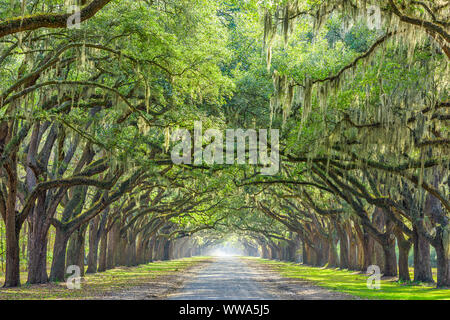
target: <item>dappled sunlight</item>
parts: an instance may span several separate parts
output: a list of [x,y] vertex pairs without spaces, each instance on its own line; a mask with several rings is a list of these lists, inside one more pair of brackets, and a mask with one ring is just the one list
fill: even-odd
[[69,290],[65,282],[44,284],[40,285],[24,285],[18,288],[4,289],[0,289],[0,300],[14,300],[29,299],[33,300],[48,299],[86,299],[90,298],[97,299],[114,291],[121,291],[166,277],[185,270],[200,263],[204,263],[209,259],[204,257],[194,257],[168,261],[160,261],[132,267],[119,267],[100,273],[92,274],[88,274],[81,279],[81,290]]
[[258,261],[271,267],[278,271],[284,277],[309,281],[316,285],[329,289],[347,293],[364,298],[377,299],[409,299],[418,300],[439,299],[450,300],[450,289],[435,289],[431,284],[406,285],[393,281],[385,280],[381,280],[381,290],[375,290],[367,288],[367,275],[361,274],[355,274],[351,271],[332,269],[325,269],[318,267],[312,267],[303,265],[273,261],[262,259],[256,259],[253,261]]

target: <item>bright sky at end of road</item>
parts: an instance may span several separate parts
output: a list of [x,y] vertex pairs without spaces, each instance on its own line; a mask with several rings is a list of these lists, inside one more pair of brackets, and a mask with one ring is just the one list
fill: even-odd
[[213,256],[220,257],[228,257],[233,256],[240,255],[242,254],[236,253],[231,253],[224,251],[220,249],[216,249],[218,250],[214,250],[211,255]]

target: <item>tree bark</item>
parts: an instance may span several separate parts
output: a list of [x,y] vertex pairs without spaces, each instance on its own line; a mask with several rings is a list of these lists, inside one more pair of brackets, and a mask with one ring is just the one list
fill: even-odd
[[349,269],[352,270],[358,270],[357,255],[357,249],[356,240],[352,232],[352,230],[350,226],[348,226],[348,233],[347,233],[349,237]]
[[64,281],[65,275],[66,250],[69,234],[58,228],[57,226],[56,231],[55,242],[53,250],[53,257],[50,275],[50,281],[55,282],[60,282]]
[[135,266],[137,265],[136,252],[136,241],[134,237],[132,236],[130,236],[131,238],[127,243],[126,249],[127,253],[127,258],[126,265],[129,266]]
[[28,278],[27,283],[32,284],[40,284],[48,282],[47,265],[46,259],[47,257],[47,243],[48,227],[45,226],[44,223],[33,223],[29,230],[29,244],[28,251],[29,249],[28,257],[29,255],[28,266]]
[[149,241],[148,247],[147,250],[146,262],[152,262],[154,259],[153,253],[154,249],[154,238],[152,237]]
[[450,235],[450,231],[440,227],[438,229],[434,245],[436,251],[437,259],[437,288],[443,288],[450,287]]
[[[34,15],[12,19],[5,20],[0,23],[0,38],[14,33],[42,28],[66,28],[71,14],[42,14],[38,15]],[[84,21],[90,18],[112,0],[93,0],[80,11],[80,22]]]
[[170,259],[170,251],[171,241],[166,239],[164,240],[164,249],[163,260],[166,261]]
[[412,245],[411,241],[408,241],[400,230],[397,230],[396,233],[397,240],[399,251],[399,263],[398,261],[399,269],[399,281],[402,281],[407,282],[411,281],[409,270],[409,266],[408,261],[409,253]]
[[268,251],[267,246],[264,244],[261,245],[262,257],[264,259],[268,259],[269,254]]
[[302,263],[304,264],[308,264],[308,258],[307,249],[307,245],[305,241],[302,241]]
[[88,267],[86,271],[86,273],[93,273],[97,272],[98,249],[99,241],[98,235],[99,231],[100,216],[97,216],[89,222],[89,242],[88,263]]
[[[125,266],[127,263],[127,239],[121,237],[119,233],[118,248],[119,249],[115,252],[116,266]],[[120,229],[118,227],[118,234]]]
[[66,267],[72,265],[76,265],[80,267],[81,272],[80,276],[84,276],[84,270],[85,262],[84,264],[85,250],[85,233],[88,225],[83,225],[70,236],[69,245],[67,251],[67,256]]
[[432,271],[430,251],[430,245],[424,236],[420,234],[415,225],[413,225],[413,232],[414,254],[414,281],[417,282],[433,283],[434,281]]
[[395,238],[393,235],[389,235],[385,245],[383,246],[384,260],[384,268],[383,272],[384,276],[396,276],[398,275],[397,270],[397,261],[395,249]]
[[[431,194],[428,194],[425,202],[424,211],[424,215],[428,217],[436,227],[436,234],[431,242],[436,251],[437,259],[437,288],[450,287],[450,221],[439,199]],[[434,187],[438,187],[443,179],[444,178],[442,173],[434,167],[433,172],[434,179],[433,184]]]
[[20,286],[20,250],[19,243],[20,227],[17,223],[16,218],[16,211],[17,181],[17,164],[16,153],[14,152],[11,156],[9,162],[5,165],[8,176],[7,186],[8,188],[8,195],[6,203],[5,225],[6,247],[6,261],[5,280],[4,287],[15,287]]
[[136,240],[137,242],[136,251],[136,255],[137,263],[140,264],[144,264],[145,262],[145,256],[146,248],[148,241],[144,240],[141,236]]
[[335,240],[330,235],[328,250],[329,250],[328,255],[328,268],[334,268],[338,267],[339,264],[338,259],[337,249],[335,244]]
[[[287,261],[295,262],[296,261],[297,243],[294,239],[292,242],[289,242],[287,250]],[[250,255],[254,256],[254,251],[252,246],[251,249]]]
[[337,229],[339,238],[340,252],[340,269],[348,269],[349,267],[349,262],[348,241],[348,237],[345,231],[337,224]]
[[374,241],[368,233],[364,231],[363,241],[364,261],[363,270],[367,270],[370,265],[372,265],[373,258],[374,252]]
[[107,253],[108,239],[108,235],[105,229],[103,231],[100,238],[100,245],[99,260],[98,267],[97,271],[100,272],[106,271],[107,267]]
[[111,229],[108,233],[107,258],[107,269],[111,269],[118,265],[118,261],[116,258],[119,244],[120,240],[118,232],[119,232],[117,223],[113,225]]

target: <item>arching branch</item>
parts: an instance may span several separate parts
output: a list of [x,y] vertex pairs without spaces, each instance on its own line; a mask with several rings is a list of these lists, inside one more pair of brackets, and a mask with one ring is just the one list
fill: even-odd
[[[18,17],[4,21],[0,23],[0,38],[16,33],[29,30],[35,30],[41,28],[67,28],[68,21],[72,15],[68,13],[66,14],[42,14],[25,17]],[[112,0],[93,0],[86,6],[80,10],[80,22],[82,22],[89,19],[110,2]]]

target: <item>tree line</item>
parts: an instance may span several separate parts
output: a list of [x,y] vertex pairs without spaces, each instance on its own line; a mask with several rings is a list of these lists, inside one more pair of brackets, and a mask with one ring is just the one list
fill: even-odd
[[[5,287],[20,286],[21,237],[26,243],[27,282],[31,284],[64,280],[66,265],[83,265],[87,253],[87,272],[103,271],[118,265],[131,265],[195,254],[231,233],[239,235],[248,254],[295,261],[300,247],[304,264],[362,270],[377,263],[385,276],[398,276],[400,281],[433,282],[430,248],[436,253],[437,287],[450,285],[450,259],[448,125],[448,28],[449,4],[445,1],[350,0],[257,2],[223,1],[91,1],[81,4],[81,28],[66,28],[67,14],[65,1],[33,0],[21,2],[0,1],[0,10],[7,19],[0,21],[0,117],[0,209],[5,231]],[[280,173],[275,176],[260,176],[258,167],[246,165],[174,165],[170,158],[170,133],[177,127],[191,129],[196,120],[202,120],[204,128],[276,128],[280,130]],[[370,6],[379,9],[382,26],[370,29],[366,20]],[[414,279],[410,279],[408,258],[413,250]]]

